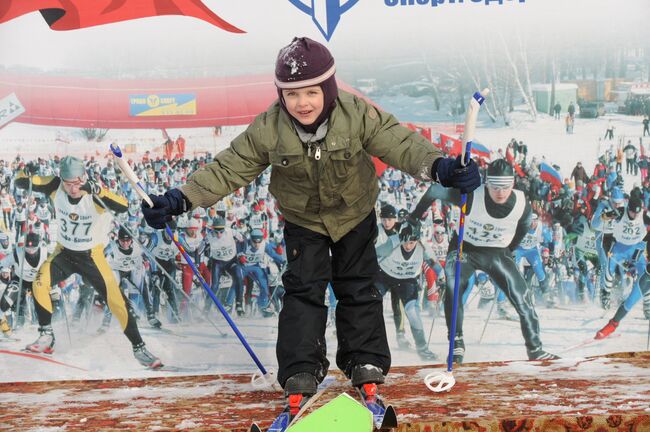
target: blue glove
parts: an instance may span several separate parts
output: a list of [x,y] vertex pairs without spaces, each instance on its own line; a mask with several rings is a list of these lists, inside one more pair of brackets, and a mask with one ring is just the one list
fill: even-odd
[[155,195],[149,194],[149,198],[152,200],[154,207],[150,208],[146,201],[142,201],[141,206],[144,217],[149,226],[156,229],[164,229],[166,223],[172,221],[172,216],[176,216],[188,211],[191,207],[191,203],[183,193],[178,189],[175,188],[168,191],[163,195]]
[[468,193],[474,190],[480,186],[481,182],[480,176],[477,164],[471,158],[467,165],[463,167],[461,163],[461,158],[459,155],[456,159],[448,158],[439,158],[434,161],[432,168],[432,177],[439,182],[442,186],[455,188],[459,189],[462,194]]

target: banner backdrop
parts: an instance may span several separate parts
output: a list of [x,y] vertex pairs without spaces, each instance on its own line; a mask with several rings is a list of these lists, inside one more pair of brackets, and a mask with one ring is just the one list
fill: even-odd
[[[522,190],[538,221],[513,255],[526,281],[527,302],[534,304],[545,350],[561,355],[583,355],[644,348],[650,307],[643,281],[645,254],[608,256],[602,241],[602,217],[610,222],[619,203],[637,196],[646,210],[650,202],[647,153],[650,106],[650,4],[645,0],[423,0],[133,0],[119,1],[5,0],[0,10],[0,204],[3,210],[0,238],[0,316],[5,318],[13,339],[0,338],[0,343],[17,349],[39,336],[30,278],[20,276],[28,233],[36,233],[46,256],[55,252],[61,227],[53,193],[38,187],[59,174],[61,157],[73,154],[84,161],[88,179],[126,201],[120,211],[101,209],[114,219],[103,253],[129,302],[147,346],[166,363],[199,371],[250,371],[256,368],[176,249],[160,250],[162,235],[143,223],[138,198],[111,161],[109,144],[118,145],[149,193],[158,194],[185,183],[192,172],[203,167],[278,98],[273,73],[277,52],[296,36],[307,36],[327,46],[335,58],[337,85],[395,117],[451,157],[460,152],[466,106],[473,92],[486,87],[492,91],[480,114],[473,156],[481,168],[502,157],[514,168],[516,189]],[[269,190],[270,172],[211,207],[177,218],[177,233],[193,253],[201,272],[264,364],[273,366],[286,260],[282,217]],[[444,363],[448,344],[443,303],[449,281],[444,272],[449,242],[458,221],[458,208],[437,199],[423,217],[421,243],[433,255],[421,270],[412,304],[394,288],[384,295],[384,316],[394,364]],[[93,378],[152,374],[138,367],[120,328],[89,281],[74,275],[52,286],[51,297],[57,358],[86,366]],[[478,270],[463,293],[466,361],[527,359],[518,312],[496,282]],[[399,224],[414,208],[427,186],[375,159],[380,190],[377,211],[390,204]],[[0,380],[79,378],[76,369],[27,368],[0,357]],[[233,269],[220,267],[214,231],[223,224],[235,237]],[[325,333],[329,360],[336,365],[336,299],[330,287],[324,295],[328,318]],[[121,267],[119,228],[131,232],[139,255],[135,268]],[[244,258],[253,230],[261,229],[266,252],[253,270]],[[601,331],[611,318],[620,337],[572,347]],[[424,332],[426,345],[415,334]],[[644,252],[643,241],[634,246]]]

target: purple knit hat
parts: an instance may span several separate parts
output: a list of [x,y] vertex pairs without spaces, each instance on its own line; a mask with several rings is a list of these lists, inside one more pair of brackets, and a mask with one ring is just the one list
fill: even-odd
[[282,108],[286,111],[286,107],[282,94],[282,89],[295,89],[319,85],[324,93],[324,110],[313,124],[304,126],[307,131],[313,133],[324,120],[328,118],[335,106],[338,93],[338,89],[335,78],[335,64],[334,59],[328,49],[323,45],[306,37],[295,37],[291,43],[280,50],[276,61],[275,74],[275,82]]

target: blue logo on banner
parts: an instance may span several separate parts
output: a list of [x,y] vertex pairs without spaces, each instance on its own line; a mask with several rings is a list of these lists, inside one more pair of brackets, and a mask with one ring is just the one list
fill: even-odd
[[340,20],[341,15],[345,13],[360,0],[288,0],[295,6],[306,14],[311,15],[312,19],[323,36],[329,41],[333,34]]

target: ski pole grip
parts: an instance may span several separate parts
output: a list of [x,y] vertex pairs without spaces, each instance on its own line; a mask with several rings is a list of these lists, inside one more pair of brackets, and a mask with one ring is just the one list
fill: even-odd
[[139,181],[138,177],[132,169],[130,165],[122,158],[122,154],[121,150],[117,144],[110,144],[110,148],[114,156],[114,159],[120,168],[122,172],[127,178],[129,182],[140,197],[142,199],[148,204],[150,208],[154,207],[153,203],[149,196],[147,195]]
[[485,88],[480,92],[475,92],[470,100],[466,113],[465,123],[463,133],[463,142],[461,162],[464,166],[468,164],[471,156],[471,148],[476,126],[478,116],[480,108],[489,92],[489,89]]

